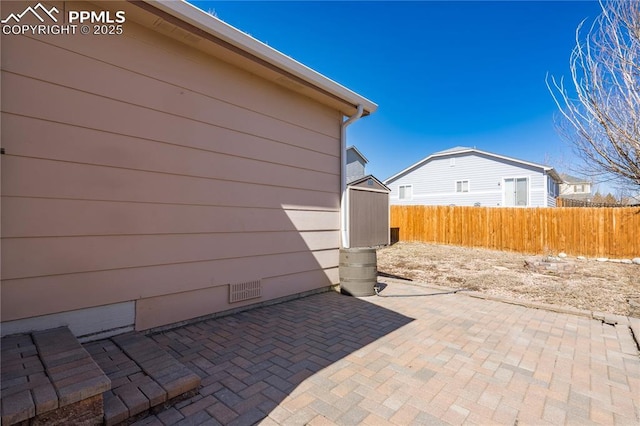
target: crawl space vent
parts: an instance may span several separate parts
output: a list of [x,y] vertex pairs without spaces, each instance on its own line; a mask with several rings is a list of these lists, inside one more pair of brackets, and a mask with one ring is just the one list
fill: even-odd
[[229,284],[229,303],[239,302],[242,301],[261,297],[261,283],[260,279],[255,281]]

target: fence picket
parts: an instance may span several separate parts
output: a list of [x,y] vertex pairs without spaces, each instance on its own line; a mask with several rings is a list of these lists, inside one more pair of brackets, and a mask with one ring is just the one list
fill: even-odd
[[391,206],[391,227],[398,228],[400,241],[418,241],[486,248],[536,254],[564,252],[571,255],[598,257],[604,256],[622,258],[640,257],[640,209],[636,207],[614,208],[508,208],[441,206]]

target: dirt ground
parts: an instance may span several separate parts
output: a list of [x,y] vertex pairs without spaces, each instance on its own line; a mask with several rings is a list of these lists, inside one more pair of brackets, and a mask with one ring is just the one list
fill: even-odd
[[568,274],[554,272],[536,273],[525,267],[525,259],[535,257],[541,260],[545,256],[534,256],[517,253],[434,244],[401,242],[389,247],[380,248],[377,252],[379,273],[407,278],[418,282],[456,288],[464,288],[498,296],[629,316],[640,316],[630,308],[629,299],[640,299],[640,265],[603,262],[598,262],[593,259],[580,260],[570,257],[562,260],[575,263],[575,272]]

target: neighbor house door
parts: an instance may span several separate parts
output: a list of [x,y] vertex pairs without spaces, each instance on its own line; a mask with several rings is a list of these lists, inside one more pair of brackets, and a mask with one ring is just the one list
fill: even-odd
[[504,206],[508,207],[519,206],[528,206],[528,178],[510,178],[504,180]]

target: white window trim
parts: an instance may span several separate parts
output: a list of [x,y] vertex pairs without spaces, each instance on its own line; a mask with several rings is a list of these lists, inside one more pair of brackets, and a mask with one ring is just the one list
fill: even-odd
[[543,199],[543,207],[548,207],[549,205],[549,196],[553,196],[552,191],[551,183],[552,181],[547,174],[544,174],[543,177],[545,192]]
[[[404,185],[399,185],[398,188],[398,199],[401,200],[412,200],[413,198],[413,185],[411,184],[406,184]],[[400,189],[401,187],[408,188],[410,188],[410,195],[409,197],[401,198]],[[406,193],[406,188],[405,190],[405,195]]]
[[[470,193],[471,191],[470,184],[470,180],[466,179],[462,179],[460,180],[456,180],[454,184],[454,192],[457,194],[463,194]],[[466,182],[467,184],[467,191],[458,191],[457,188],[459,182]]]
[[[509,207],[526,208],[531,207],[531,176],[507,176],[502,178],[502,186],[501,190],[502,198],[502,202],[501,207]],[[526,206],[506,206],[505,191],[505,186],[506,180],[510,180],[512,179],[516,180],[519,179],[526,179],[527,183],[527,202]]]

